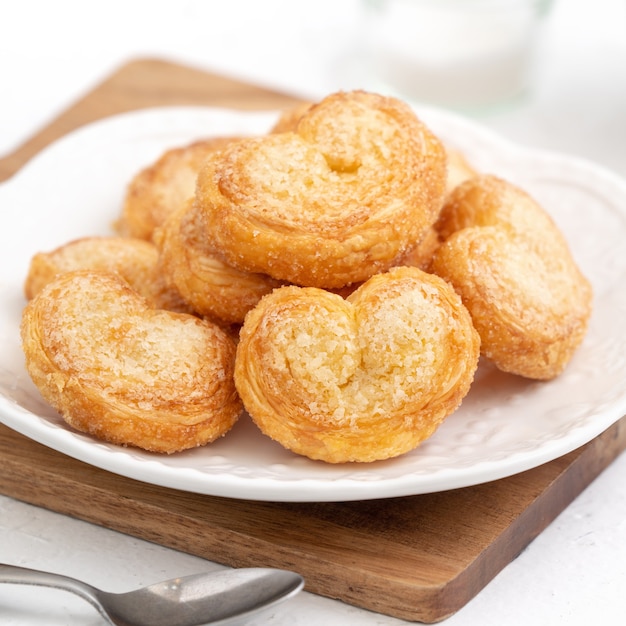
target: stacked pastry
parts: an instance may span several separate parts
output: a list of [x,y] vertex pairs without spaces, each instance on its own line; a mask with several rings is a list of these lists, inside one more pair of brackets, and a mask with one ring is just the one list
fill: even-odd
[[584,337],[591,306],[591,290],[552,219],[524,191],[494,176],[476,174],[459,153],[449,151],[405,103],[393,98],[359,91],[336,94],[286,113],[265,136],[214,139],[171,150],[132,180],[117,225],[119,236],[83,239],[34,256],[26,283],[27,304],[21,327],[28,370],[43,395],[73,427],[105,440],[169,453],[207,443],[228,432],[244,408],[262,432],[297,454],[332,463],[386,459],[414,450],[457,408],[470,389],[481,353],[505,371],[546,381],[561,372]]

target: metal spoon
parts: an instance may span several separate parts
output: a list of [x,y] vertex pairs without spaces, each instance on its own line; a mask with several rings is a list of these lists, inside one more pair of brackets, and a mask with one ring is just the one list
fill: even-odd
[[299,574],[285,570],[266,568],[247,568],[217,571],[177,578],[125,593],[109,593],[67,576],[4,564],[0,564],[0,583],[40,585],[69,591],[88,601],[114,626],[199,626],[205,624],[232,624],[254,613],[293,596],[303,588],[304,580]]

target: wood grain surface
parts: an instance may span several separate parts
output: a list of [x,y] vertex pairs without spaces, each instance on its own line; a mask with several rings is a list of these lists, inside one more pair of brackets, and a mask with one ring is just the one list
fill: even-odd
[[52,121],[13,153],[0,160],[0,182],[14,173],[33,156],[52,141],[83,125],[104,117],[137,109],[158,106],[204,105],[251,110],[267,110],[285,108],[300,101],[296,98],[220,76],[209,75],[199,70],[159,60],[147,59],[132,62],[122,67],[110,77]]
[[[131,535],[232,566],[274,566],[294,569],[306,577],[306,590],[410,621],[437,622],[459,610],[520,552],[626,447],[626,424],[624,418],[600,436],[574,452],[532,470],[505,479],[465,489],[404,498],[336,503],[287,503],[259,502],[202,496],[141,483],[93,467],[55,452],[0,425],[0,491],[6,495]],[[251,109],[281,108],[298,102],[295,98],[162,60],[138,60],[122,67],[14,153],[0,161],[0,179],[6,179],[49,142],[81,125],[111,114],[143,107],[162,105],[201,104]]]

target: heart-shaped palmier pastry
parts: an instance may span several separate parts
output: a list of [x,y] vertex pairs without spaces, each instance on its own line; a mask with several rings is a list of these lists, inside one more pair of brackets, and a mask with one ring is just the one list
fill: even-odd
[[233,374],[235,350],[234,342],[221,328],[191,315],[154,309],[120,277],[111,273],[84,270],[63,274],[43,288],[24,309],[21,332],[27,370],[44,398],[76,429],[113,443],[135,446],[152,451],[169,453],[205,444],[228,432],[243,409],[234,387]]
[[267,274],[276,279],[304,286],[336,288],[365,280],[375,273],[388,269],[405,252],[421,240],[437,218],[446,188],[446,154],[442,144],[417,117],[409,106],[396,99],[364,92],[335,93],[310,108],[298,119],[295,130],[232,143],[208,159],[199,174],[195,199],[204,214],[214,244],[227,263],[243,271]]
[[501,370],[534,379],[549,380],[562,372],[585,336],[592,306],[592,290],[589,282],[580,271],[560,230],[543,208],[523,190],[509,182],[489,174],[469,179],[454,190],[443,208],[436,227],[445,240],[433,257],[431,269],[451,283],[460,295],[471,314],[476,328],[481,336],[481,351]]
[[355,461],[366,462],[393,457],[411,450],[432,434],[444,419],[457,408],[470,387],[478,362],[479,338],[459,297],[446,282],[417,268],[401,267],[371,278],[345,300],[341,296],[318,288],[282,287],[265,297],[247,316],[241,331],[235,370],[235,381],[245,407],[261,431],[296,453],[332,463]]
[[[463,181],[478,174],[474,167],[470,164],[463,152],[456,148],[446,147],[447,159],[447,179],[446,188],[447,192],[451,191]],[[274,125],[271,130],[272,133],[284,132],[297,130],[297,126],[301,118],[313,105],[311,102],[303,102],[283,111]]]

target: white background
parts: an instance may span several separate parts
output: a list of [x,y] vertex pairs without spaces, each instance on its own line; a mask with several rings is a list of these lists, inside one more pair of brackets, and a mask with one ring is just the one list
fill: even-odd
[[[0,156],[7,154],[129,58],[152,56],[167,58],[315,99],[337,89],[367,86],[367,77],[360,73],[357,53],[362,23],[357,0],[318,0],[308,3],[291,0],[177,0],[110,0],[100,3],[71,0],[0,0]],[[462,610],[444,623],[450,626],[607,625],[622,624],[626,608],[626,459],[623,455],[517,558]],[[589,159],[626,176],[626,3],[622,0],[558,0],[545,25],[541,59],[531,93],[515,105],[478,116],[480,122],[519,143],[573,154]],[[218,566],[0,496],[0,561],[62,571],[115,591],[154,581]],[[0,623],[9,626],[97,625],[102,623],[87,605],[59,592],[0,586]],[[297,625],[390,625],[404,623],[305,593],[252,624]]]

